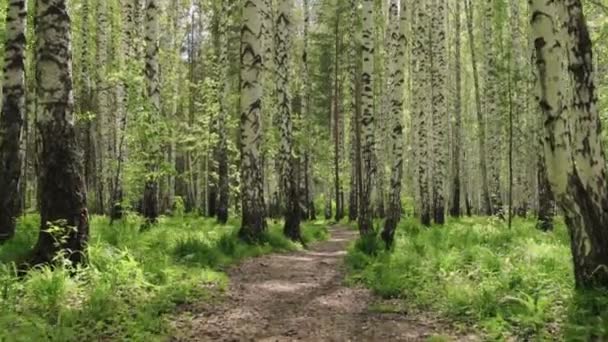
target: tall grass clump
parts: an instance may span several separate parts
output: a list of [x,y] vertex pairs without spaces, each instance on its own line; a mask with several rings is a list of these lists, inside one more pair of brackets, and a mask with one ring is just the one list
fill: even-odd
[[421,310],[431,310],[472,327],[480,327],[489,339],[549,339],[586,341],[591,340],[608,340],[608,293],[604,291],[575,292],[568,234],[563,224],[558,223],[554,232],[545,233],[536,229],[533,220],[516,219],[511,230],[500,220],[481,218],[464,218],[460,220],[452,220],[442,227],[437,226],[429,228],[420,227],[414,219],[405,219],[399,227],[393,252],[382,251],[375,254],[366,252],[368,243],[360,241],[352,246],[347,257],[351,281],[363,283],[380,295],[389,298],[399,298],[412,307]]
[[[170,333],[169,317],[178,305],[207,298],[214,291],[221,291],[228,282],[222,268],[245,258],[275,251],[293,250],[301,247],[283,237],[280,224],[271,225],[262,245],[251,246],[237,239],[238,218],[231,218],[226,226],[217,225],[213,219],[198,218],[181,213],[175,217],[161,217],[158,224],[144,232],[139,231],[143,221],[138,215],[128,214],[124,219],[111,225],[106,217],[92,217],[91,222],[91,236],[86,266],[75,267],[60,257],[53,266],[36,267],[23,275],[17,271],[36,241],[40,218],[32,213],[20,219],[16,237],[0,247],[0,341],[78,341],[111,340],[151,341],[165,340]],[[311,241],[327,238],[325,227],[305,223],[302,234]]]

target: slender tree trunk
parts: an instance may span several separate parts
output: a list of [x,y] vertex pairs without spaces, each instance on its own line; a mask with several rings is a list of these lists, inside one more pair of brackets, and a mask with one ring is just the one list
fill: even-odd
[[41,229],[31,262],[35,264],[51,262],[61,252],[68,252],[67,259],[77,263],[83,261],[84,253],[89,234],[89,227],[84,178],[82,172],[82,157],[78,150],[74,125],[72,87],[70,19],[65,0],[37,0],[35,20],[37,66],[36,70],[38,105],[37,124],[40,135],[42,150],[40,154],[40,172],[39,176]]
[[[112,221],[121,219],[123,215],[123,206],[122,204],[124,195],[123,184],[123,165],[126,158],[127,148],[126,144],[128,117],[129,93],[128,82],[123,82],[118,85],[116,92],[117,102],[117,112],[116,119],[117,131],[121,133],[116,138],[116,166],[114,170],[111,198],[111,211],[110,216]],[[135,55],[130,43],[135,39],[134,16],[134,5],[133,0],[121,0],[122,12],[122,19],[124,31],[120,45],[119,56],[122,70],[126,72],[130,63]]]
[[227,223],[229,206],[229,173],[228,160],[227,119],[229,116],[229,111],[230,105],[228,101],[230,91],[231,91],[229,75],[228,50],[229,45],[228,34],[228,29],[232,12],[232,5],[228,2],[224,1],[222,4],[222,22],[220,26],[220,36],[221,42],[219,63],[221,70],[222,79],[220,81],[222,85],[220,102],[221,110],[218,120],[218,132],[219,136],[218,153],[218,177],[219,193],[216,213],[218,221],[223,224]]
[[[180,12],[181,6],[179,1],[173,1],[167,9],[169,13],[170,27],[170,38],[166,40],[166,51],[169,52],[167,66],[164,73],[160,73],[163,79],[160,84],[165,83],[171,94],[166,101],[163,112],[164,120],[168,121],[172,118],[178,118],[178,113],[180,102],[180,86],[183,82],[180,65],[182,52],[181,48],[183,43],[180,38],[183,34],[180,27]],[[161,212],[173,212],[175,203],[175,177],[174,172],[165,172],[166,173],[161,180],[163,182],[160,194],[162,200],[160,204]],[[173,125],[168,125],[168,129],[169,139],[163,143],[163,150],[165,163],[171,171],[175,170],[176,166],[176,131]]]
[[514,0],[510,0],[510,21],[512,41],[511,48],[511,69],[512,99],[510,102],[513,116],[513,121],[517,123],[513,128],[513,168],[513,180],[514,184],[513,189],[513,203],[516,214],[520,216],[525,216],[529,206],[529,201],[531,197],[530,187],[526,171],[529,172],[526,163],[527,152],[526,148],[529,137],[529,128],[524,115],[526,112],[525,88],[526,90],[525,77],[525,70],[526,61],[523,52],[523,41],[521,31],[521,26],[520,1]]
[[465,11],[467,15],[467,28],[469,40],[471,57],[471,63],[473,71],[473,75],[475,90],[475,105],[478,127],[478,142],[481,182],[482,212],[486,215],[492,215],[492,202],[490,196],[488,181],[487,161],[486,154],[486,139],[485,122],[481,102],[481,92],[478,67],[473,28],[473,8],[470,0],[465,0]]
[[110,87],[107,81],[107,74],[110,27],[108,19],[108,5],[107,1],[102,1],[97,4],[97,10],[96,14],[97,18],[96,51],[95,60],[97,64],[97,68],[95,68],[95,76],[96,84],[95,88],[96,114],[94,121],[96,139],[96,154],[95,154],[97,170],[97,192],[96,197],[99,203],[97,203],[100,213],[107,214],[107,207],[109,188],[109,165],[111,158],[109,151],[111,147],[110,131],[112,128],[110,94]]
[[432,100],[433,152],[432,157],[434,161],[432,170],[433,174],[433,217],[436,224],[444,224],[445,220],[445,210],[444,181],[446,178],[446,164],[448,159],[447,150],[447,128],[448,124],[447,99],[447,57],[446,34],[446,0],[433,0],[432,31],[432,37],[431,42],[432,46],[431,67]]
[[[89,10],[89,0],[82,0],[80,13],[81,19],[80,35],[81,41],[80,66],[78,76],[78,83],[80,87],[77,97],[76,102],[78,112],[83,113],[88,113],[93,111],[93,104],[92,92],[90,64],[90,32],[91,22]],[[84,169],[88,196],[89,194],[88,206],[90,213],[96,213],[100,212],[97,204],[97,191],[98,185],[96,151],[95,140],[96,142],[94,120],[88,120],[77,127],[81,130],[80,134],[84,151]]]
[[297,169],[296,164],[297,160],[294,154],[294,150],[293,127],[291,105],[291,95],[289,89],[289,74],[290,70],[289,65],[289,52],[291,48],[291,7],[292,5],[290,0],[280,0],[279,2],[276,26],[276,35],[275,40],[276,58],[275,62],[278,79],[277,85],[278,105],[280,121],[279,129],[281,136],[281,141],[279,155],[281,166],[281,180],[283,189],[285,189],[285,215],[284,235],[295,241],[303,241],[300,232],[300,218]]
[[401,0],[401,13],[399,17],[399,9],[397,0],[391,0],[389,10],[389,22],[390,28],[389,35],[391,43],[391,53],[389,62],[390,80],[391,88],[389,89],[391,96],[391,115],[389,119],[391,136],[392,154],[391,176],[389,194],[389,208],[382,235],[382,237],[387,247],[392,246],[395,232],[398,223],[401,217],[401,185],[403,173],[403,97],[405,80],[404,75],[405,58],[407,42],[406,37],[406,0]]
[[241,39],[241,74],[240,78],[241,100],[241,170],[242,224],[238,236],[247,241],[258,241],[266,230],[265,209],[263,187],[263,175],[260,151],[261,131],[261,116],[262,94],[261,73],[263,68],[262,53],[262,47],[260,39],[262,32],[262,22],[263,0],[250,0],[243,3],[242,14]]
[[[579,0],[561,0],[554,3],[541,0],[531,0],[532,14],[531,22],[533,30],[538,72],[538,99],[544,116],[545,136],[544,149],[548,175],[558,203],[564,212],[571,239],[576,287],[583,288],[598,286],[608,288],[608,212],[608,177],[606,171],[606,160],[600,137],[601,129],[593,72],[592,46],[581,4]],[[573,89],[572,97],[565,96],[560,74],[564,71],[564,54]]]
[[[147,0],[146,9],[145,42],[146,40],[146,64],[145,71],[147,87],[147,92],[150,102],[150,112],[149,117],[150,123],[153,123],[160,114],[161,109],[160,96],[159,67],[158,57],[159,47],[159,13],[160,15],[158,0]],[[156,147],[151,147],[155,150],[150,152],[151,155],[146,162],[146,168],[148,172],[144,187],[143,205],[142,212],[148,223],[155,223],[159,213],[159,195],[158,180],[155,174],[158,168],[157,161],[162,152]]]
[[341,200],[340,165],[340,115],[339,70],[339,62],[341,46],[340,37],[340,7],[336,5],[336,18],[334,34],[335,44],[334,69],[334,85],[333,108],[333,120],[334,156],[334,181],[336,204],[335,220],[338,222],[343,218],[343,204]]
[[416,78],[421,87],[415,91],[416,112],[417,138],[417,170],[416,174],[419,188],[419,206],[421,223],[426,226],[429,226],[431,222],[431,209],[429,185],[429,157],[428,145],[429,139],[428,135],[431,103],[431,99],[427,90],[423,85],[430,88],[430,45],[430,19],[428,15],[428,11],[429,7],[428,0],[424,0],[419,3],[419,8],[417,12],[416,27],[416,56],[418,63],[416,74]]
[[[358,99],[360,94],[357,91],[358,75],[357,60],[359,48],[359,44],[357,38],[356,30],[352,29],[349,36],[350,40],[349,49],[349,63],[348,67],[349,71],[350,101],[349,109],[350,117],[350,142],[349,146],[350,164],[350,181],[349,204],[349,221],[355,221],[358,216],[358,203],[357,170],[358,166],[357,161],[357,155],[359,151],[356,145],[358,132],[357,129],[357,121]],[[349,4],[351,12],[352,28],[357,27],[358,21],[358,0],[350,0]]]
[[463,153],[460,152],[463,150],[462,133],[462,107],[461,66],[461,1],[455,1],[454,38],[454,81],[455,85],[453,123],[452,132],[452,170],[450,215],[453,217],[461,217],[461,204],[460,200],[461,196],[461,159],[463,159]]
[[[211,119],[209,132],[209,136],[213,135],[218,137],[218,141],[224,138],[220,135],[220,120],[224,120],[224,111],[223,96],[225,95],[222,88],[225,81],[224,74],[222,69],[226,67],[222,62],[222,50],[224,46],[223,36],[226,30],[225,23],[226,15],[223,11],[224,7],[227,2],[213,2],[213,13],[210,25],[210,29],[213,43],[217,57],[218,68],[220,69],[217,73],[217,89],[218,101],[220,108],[219,112]],[[216,217],[218,204],[219,178],[219,160],[221,157],[219,149],[220,141],[211,148],[210,157],[211,161],[207,170],[207,204],[206,209],[208,217]]]
[[304,202],[302,207],[306,208],[306,215],[302,216],[310,220],[314,214],[314,210],[312,205],[311,192],[309,179],[310,165],[310,144],[311,144],[309,136],[311,131],[310,124],[311,119],[310,106],[310,81],[309,76],[308,53],[309,46],[308,37],[310,21],[310,13],[308,0],[303,0],[302,4],[304,17],[303,24],[303,47],[301,60],[303,69],[302,82],[302,115],[304,122],[304,129],[306,137],[306,141],[303,152],[304,156],[304,163],[303,167],[304,173],[303,180],[304,184],[302,197]]
[[498,91],[497,93],[498,79],[497,61],[494,40],[494,0],[486,0],[484,7],[484,21],[485,25],[483,38],[485,78],[484,87],[484,100],[485,124],[488,130],[488,150],[493,152],[489,154],[488,167],[488,180],[492,212],[493,215],[503,216],[501,189],[501,177],[500,177],[502,149],[501,139],[503,123],[497,103],[498,99]]
[[508,227],[510,229],[512,228],[513,208],[513,190],[514,186],[513,169],[514,171],[513,162],[513,141],[514,137],[513,128],[513,79],[512,71],[513,67],[510,57],[509,65],[507,85],[508,91],[508,108],[509,106],[508,115],[508,173],[508,211],[507,215]]
[[374,94],[373,90],[374,70],[374,0],[363,0],[363,23],[362,40],[361,44],[362,48],[362,74],[361,78],[362,86],[362,113],[360,121],[362,140],[361,148],[362,160],[362,184],[361,191],[359,195],[360,208],[359,213],[359,231],[362,236],[373,232],[373,225],[372,218],[373,212],[371,200],[373,177],[375,173],[374,156],[375,149],[374,128]]
[[[375,39],[374,44],[374,66],[375,76],[373,84],[374,88],[374,120],[375,142],[375,151],[373,159],[374,166],[374,171],[372,185],[372,194],[373,218],[385,218],[386,214],[385,205],[385,171],[387,155],[387,145],[391,143],[387,141],[387,124],[390,108],[390,92],[384,91],[389,84],[389,63],[384,53],[390,53],[389,38],[387,35],[387,28],[382,25],[375,24],[374,35]],[[376,8],[375,21],[377,24],[379,19],[385,21],[385,15],[384,10],[386,1],[375,1]]]
[[[363,190],[363,169],[362,146],[361,120],[362,114],[362,82],[361,77],[357,77],[355,88],[356,97],[355,98],[355,109],[354,113],[355,117],[355,145],[356,153],[355,164],[357,200],[357,219],[359,220],[361,214],[362,206],[361,198]],[[360,60],[361,55],[357,54]]]
[[357,167],[356,160],[356,155],[357,151],[356,144],[356,135],[357,133],[355,129],[356,125],[353,121],[355,117],[354,112],[357,109],[350,109],[353,111],[351,115],[352,115],[351,123],[350,144],[349,148],[350,150],[350,161],[351,167],[350,174],[350,178],[349,205],[348,213],[349,217],[349,222],[356,221],[358,214],[357,205],[358,207],[357,198],[358,195],[357,190],[357,180],[356,171]]
[[25,0],[9,0],[7,9],[4,63],[4,79],[2,95],[2,107],[0,115],[0,190],[0,240],[0,244],[14,236],[16,225],[16,219],[20,211],[20,199],[24,194],[21,190],[23,156],[21,150],[22,136],[26,109],[25,104],[26,95],[25,80],[25,62],[27,11],[27,5]]

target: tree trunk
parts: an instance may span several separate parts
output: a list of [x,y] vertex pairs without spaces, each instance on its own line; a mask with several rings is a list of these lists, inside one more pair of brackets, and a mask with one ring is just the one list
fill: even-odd
[[463,158],[462,148],[463,150],[462,135],[462,107],[461,66],[461,1],[455,1],[454,38],[454,69],[455,85],[453,123],[452,132],[452,153],[451,194],[450,215],[453,217],[461,217],[461,205],[460,201],[461,193],[461,167],[460,163]]
[[[123,215],[123,200],[124,196],[123,183],[123,165],[126,158],[127,148],[126,143],[127,131],[129,102],[128,95],[129,93],[128,82],[123,82],[118,85],[116,92],[117,101],[116,130],[121,133],[117,135],[116,144],[116,164],[113,175],[113,181],[111,195],[111,208],[110,217],[112,221],[121,219]],[[126,72],[130,63],[134,56],[134,52],[131,43],[135,37],[134,16],[134,5],[133,0],[121,0],[122,14],[122,20],[124,28],[124,33],[120,45],[119,57],[122,71]]]
[[362,187],[359,197],[360,208],[359,213],[359,231],[362,236],[373,232],[373,225],[372,218],[373,212],[371,200],[373,177],[375,173],[374,158],[375,147],[374,130],[374,94],[373,90],[374,68],[374,0],[363,0],[363,23],[362,40],[361,44],[362,48],[362,74],[361,78],[362,86],[362,114],[360,120],[362,140],[361,148],[362,162]]
[[[147,0],[146,9],[145,42],[146,40],[146,65],[145,69],[147,92],[150,102],[150,110],[149,117],[150,123],[154,123],[159,115],[161,110],[160,95],[159,70],[158,54],[159,50],[159,13],[160,15],[158,0]],[[159,214],[159,199],[158,178],[155,174],[158,168],[157,164],[161,154],[157,147],[152,147],[153,151],[148,151],[151,155],[146,162],[146,168],[148,173],[144,188],[143,203],[142,213],[148,224],[155,223]]]
[[302,4],[303,8],[303,46],[301,59],[303,68],[302,83],[302,117],[304,121],[304,128],[306,139],[303,154],[304,154],[303,175],[302,179],[303,183],[302,201],[303,201],[302,207],[306,209],[306,214],[302,215],[302,218],[311,219],[314,214],[310,204],[312,201],[309,177],[310,167],[310,140],[309,136],[311,131],[310,124],[311,119],[310,104],[310,81],[309,76],[308,53],[309,45],[308,36],[310,21],[310,13],[308,0],[303,0]]
[[551,185],[548,178],[546,166],[543,153],[541,151],[544,149],[542,139],[540,139],[541,143],[539,146],[537,174],[538,190],[538,215],[537,228],[538,228],[544,231],[548,231],[553,230],[554,202],[553,196],[551,190]]
[[35,27],[36,39],[36,70],[38,105],[37,122],[42,148],[40,155],[40,172],[39,176],[41,229],[31,262],[35,264],[51,262],[60,253],[67,253],[66,258],[76,263],[83,261],[85,249],[89,234],[89,227],[84,178],[82,172],[82,157],[78,150],[74,125],[72,88],[70,19],[65,0],[37,0],[36,4]]
[[[358,214],[358,203],[357,170],[358,166],[357,161],[357,156],[359,152],[357,145],[357,137],[359,133],[357,130],[357,115],[359,94],[357,85],[359,80],[358,75],[357,60],[359,48],[357,37],[356,30],[350,30],[349,59],[348,72],[349,70],[350,102],[349,108],[350,118],[350,145],[349,143],[350,169],[349,214],[349,222],[357,220]],[[351,13],[352,27],[356,27],[358,23],[358,0],[350,0],[350,7]]]
[[407,43],[406,36],[406,1],[401,0],[401,15],[399,18],[399,9],[397,0],[391,0],[389,10],[389,22],[390,28],[389,35],[391,43],[391,53],[389,62],[390,80],[391,86],[389,90],[391,95],[391,115],[389,119],[391,136],[392,153],[391,176],[389,194],[389,204],[388,213],[382,234],[382,238],[389,249],[393,244],[394,234],[401,217],[401,185],[403,173],[403,97],[405,80],[404,75],[405,56]]
[[336,5],[336,18],[334,34],[335,43],[334,60],[334,84],[333,107],[333,116],[332,120],[333,124],[334,154],[334,182],[336,205],[335,219],[338,223],[344,216],[343,205],[341,198],[340,165],[340,126],[341,122],[340,115],[340,103],[339,62],[341,46],[340,37],[340,7]]
[[98,2],[96,15],[97,19],[96,50],[95,62],[98,64],[95,70],[95,79],[97,83],[95,87],[96,113],[94,120],[97,147],[95,156],[97,168],[97,196],[99,203],[97,204],[101,214],[106,214],[108,209],[109,179],[110,175],[109,170],[109,165],[112,158],[110,153],[112,145],[111,140],[111,132],[113,123],[111,111],[110,85],[107,81],[108,69],[108,58],[110,27],[108,19],[108,5],[106,1]]
[[262,164],[260,155],[262,88],[260,76],[263,68],[262,55],[262,47],[260,39],[262,32],[262,22],[263,0],[252,0],[243,3],[241,35],[241,68],[240,72],[241,106],[241,173],[242,223],[239,235],[242,239],[252,242],[260,240],[266,228]]
[[[559,205],[564,212],[571,239],[576,286],[580,288],[599,287],[608,288],[608,214],[608,181],[606,171],[606,159],[601,144],[601,129],[593,76],[593,63],[591,42],[585,19],[583,15],[581,2],[577,0],[562,0],[552,3],[541,0],[532,0],[532,24],[538,72],[538,99],[544,116],[545,134],[544,152],[550,183]],[[565,96],[561,76],[564,69],[563,55],[567,52],[567,68],[573,87],[573,95],[569,98]]]
[[222,224],[226,223],[228,218],[229,198],[229,182],[228,151],[227,132],[226,123],[229,116],[230,105],[228,101],[229,97],[230,87],[228,53],[229,42],[228,37],[228,30],[232,9],[232,5],[227,1],[222,2],[219,30],[219,39],[220,43],[219,50],[219,64],[221,69],[220,73],[221,77],[219,81],[220,87],[220,97],[219,101],[220,105],[220,112],[218,118],[218,132],[219,140],[216,154],[218,167],[218,194],[216,208],[216,213],[218,221]]
[[447,10],[445,0],[433,0],[431,40],[431,84],[432,124],[433,128],[432,133],[433,141],[432,145],[433,150],[432,157],[434,161],[432,169],[433,189],[432,193],[433,205],[433,217],[436,224],[444,224],[445,220],[445,210],[444,181],[446,177],[446,164],[448,159],[447,152],[447,127],[448,123],[447,100],[447,55],[445,18]]
[[[80,113],[90,113],[93,109],[92,88],[91,83],[90,58],[89,47],[90,49],[89,32],[91,24],[89,9],[89,0],[82,0],[80,14],[82,19],[80,30],[81,43],[80,64],[78,79],[80,89],[77,95],[77,111]],[[77,126],[80,131],[80,135],[84,152],[84,164],[85,181],[87,186],[88,200],[88,208],[90,213],[100,213],[97,203],[97,191],[98,185],[96,151],[95,140],[96,142],[95,127],[92,120],[85,120],[87,121]]]
[[501,190],[501,176],[500,178],[502,149],[501,139],[503,123],[497,106],[498,96],[497,88],[498,80],[497,60],[496,56],[494,40],[494,0],[486,0],[484,7],[485,13],[483,22],[485,23],[483,39],[483,47],[485,52],[484,61],[485,74],[484,91],[484,111],[486,115],[485,124],[488,130],[488,150],[493,152],[489,154],[488,167],[488,180],[491,204],[492,214],[502,217],[503,213]]
[[470,0],[465,0],[465,4],[467,17],[467,28],[469,40],[471,57],[471,63],[473,71],[473,75],[475,90],[475,105],[478,127],[478,142],[481,183],[482,211],[485,215],[492,215],[492,200],[491,202],[488,180],[487,162],[486,153],[486,135],[484,115],[483,113],[481,101],[481,92],[478,67],[473,28],[473,8]]
[[291,107],[291,95],[289,90],[290,72],[289,64],[290,60],[289,52],[291,48],[291,0],[280,0],[279,3],[276,24],[275,48],[276,50],[275,61],[277,76],[278,113],[280,121],[279,129],[281,137],[279,156],[281,171],[280,177],[285,194],[285,214],[284,235],[294,241],[302,241],[300,230],[300,218],[297,168],[295,164],[297,160],[294,153],[293,125]]
[[532,138],[528,135],[530,130],[525,119],[526,108],[525,91],[526,87],[525,78],[526,65],[528,61],[524,58],[521,28],[520,0],[510,0],[510,14],[512,43],[511,48],[511,75],[512,89],[514,89],[512,101],[510,101],[513,114],[513,121],[518,124],[514,127],[513,149],[514,155],[513,159],[514,171],[513,177],[514,181],[513,197],[515,213],[520,216],[524,217],[529,207],[529,201],[531,197],[530,187],[526,171],[528,171],[526,160],[527,155],[527,140]]
[[[417,163],[418,165],[416,174],[419,188],[419,212],[421,223],[426,226],[430,226],[431,222],[431,208],[429,186],[429,167],[428,163],[429,155],[428,146],[429,138],[427,134],[430,126],[429,124],[431,103],[431,99],[426,87],[422,86],[415,91],[416,113],[417,137]],[[431,83],[430,66],[430,19],[428,15],[428,10],[430,7],[427,0],[423,0],[419,5],[420,7],[417,12],[416,26],[417,30],[416,39],[416,56],[418,64],[415,76],[418,84],[425,85],[429,88]]]
[[0,115],[0,172],[0,229],[0,244],[14,236],[16,225],[16,219],[20,211],[20,200],[23,195],[20,184],[23,180],[21,178],[23,158],[21,147],[23,129],[26,109],[25,104],[26,93],[25,84],[25,62],[27,11],[27,5],[25,0],[9,0],[7,9],[4,66],[4,79],[2,95],[2,107]]

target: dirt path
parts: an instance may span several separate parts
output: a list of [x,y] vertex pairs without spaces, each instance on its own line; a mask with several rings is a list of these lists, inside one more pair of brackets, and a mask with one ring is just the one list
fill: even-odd
[[333,227],[330,240],[316,244],[309,250],[285,254],[273,254],[249,260],[229,270],[230,284],[226,298],[218,303],[194,305],[176,321],[177,335],[173,337],[172,341],[420,341],[436,335],[449,336],[451,340],[471,340],[469,336],[455,336],[446,331],[445,325],[427,318],[410,317],[405,313],[396,314],[371,312],[369,307],[378,300],[366,289],[346,287],[343,283],[345,275],[343,261],[348,243],[356,238],[356,232]]

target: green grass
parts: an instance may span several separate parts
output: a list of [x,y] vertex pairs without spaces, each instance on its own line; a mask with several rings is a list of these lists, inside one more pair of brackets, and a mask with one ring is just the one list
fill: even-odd
[[382,244],[376,241],[358,241],[350,249],[346,260],[350,270],[349,281],[363,283],[381,296],[389,298],[401,298],[406,305],[416,309],[436,312],[450,319],[457,324],[481,331],[491,340],[503,340],[510,337],[519,340],[541,340],[552,339],[574,341],[608,340],[608,292],[602,291],[575,292],[568,234],[563,224],[558,222],[555,232],[546,233],[536,230],[532,220],[516,220],[511,230],[503,223],[494,219],[476,218],[465,218],[451,221],[443,227],[422,228],[412,219],[405,219],[399,227],[394,252],[384,252]]
[[[111,226],[105,217],[93,217],[91,221],[91,239],[89,249],[89,264],[85,267],[76,269],[66,265],[39,268],[31,271],[21,279],[16,276],[15,263],[24,260],[37,238],[39,219],[37,215],[29,215],[20,220],[16,237],[0,248],[0,341],[76,341],[115,340],[148,341],[165,340],[170,331],[169,316],[179,304],[208,299],[212,292],[224,289],[228,280],[222,269],[242,259],[276,251],[294,250],[302,247],[284,238],[279,224],[271,224],[262,244],[254,246],[243,243],[235,236],[240,222],[235,218],[230,220],[226,226],[219,226],[211,219],[189,217],[161,218],[158,225],[145,232],[140,232],[141,218],[133,215]],[[308,242],[326,239],[329,234],[322,222],[303,224],[303,239]]]

